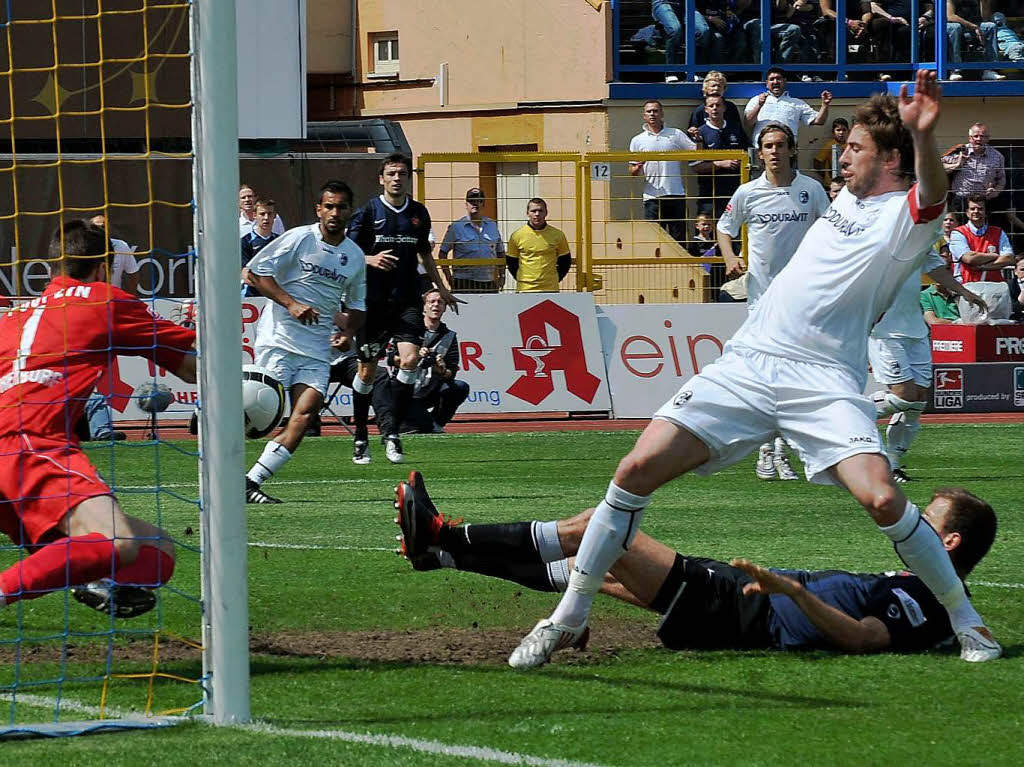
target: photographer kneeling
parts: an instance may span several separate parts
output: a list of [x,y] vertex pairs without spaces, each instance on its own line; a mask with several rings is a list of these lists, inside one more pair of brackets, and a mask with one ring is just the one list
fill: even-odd
[[421,357],[417,370],[413,399],[402,427],[402,432],[427,433],[443,433],[445,425],[452,419],[457,409],[468,397],[470,389],[468,384],[455,378],[459,365],[459,348],[456,334],[441,321],[446,305],[439,292],[435,289],[424,294],[424,322],[426,331],[420,353]]

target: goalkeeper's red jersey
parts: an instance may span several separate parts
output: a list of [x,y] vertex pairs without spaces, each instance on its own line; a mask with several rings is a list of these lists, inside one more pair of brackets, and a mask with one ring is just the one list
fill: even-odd
[[75,441],[74,425],[83,414],[85,403],[102,375],[118,355],[143,357],[171,371],[177,371],[195,341],[195,332],[156,316],[138,298],[105,282],[86,283],[64,276],[54,277],[40,297],[21,304],[0,317],[0,437],[25,433]]

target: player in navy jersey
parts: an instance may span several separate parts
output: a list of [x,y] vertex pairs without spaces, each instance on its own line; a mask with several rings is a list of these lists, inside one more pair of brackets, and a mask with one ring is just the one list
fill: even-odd
[[[417,267],[422,264],[430,281],[435,285],[446,303],[457,311],[458,301],[441,280],[432,257],[431,220],[427,209],[408,195],[412,172],[411,158],[395,152],[387,156],[381,164],[379,180],[384,192],[370,200],[349,220],[348,235],[366,254],[367,311],[365,322],[356,343],[361,368],[353,386],[353,414],[355,425],[353,461],[358,464],[370,463],[367,423],[373,383],[380,354],[389,340],[394,339],[397,344],[400,366],[391,383],[394,424],[401,424],[411,401],[424,333],[422,291]],[[405,461],[398,433],[383,435],[387,458],[393,463]]]
[[[922,581],[910,572],[856,573],[839,570],[812,571],[764,568],[742,559],[726,562],[682,555],[640,532],[603,582],[601,592],[663,615],[657,635],[669,649],[826,649],[847,652],[920,652],[951,642],[954,636],[947,612]],[[446,567],[498,577],[541,591],[566,591],[569,574],[592,509],[568,520],[454,526],[435,510],[419,472],[411,472],[409,483],[401,483],[396,494],[402,553],[421,571]],[[961,578],[965,577],[989,550],[996,532],[996,517],[990,505],[962,488],[937,489],[921,516],[936,530]],[[586,633],[576,641],[576,647],[586,644]]]

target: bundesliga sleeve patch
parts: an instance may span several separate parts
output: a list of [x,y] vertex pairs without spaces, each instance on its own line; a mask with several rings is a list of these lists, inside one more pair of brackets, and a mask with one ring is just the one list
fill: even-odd
[[[903,609],[903,611],[912,627],[916,628],[924,624],[927,620],[921,607],[917,601],[901,588],[895,588],[892,593],[896,597]],[[890,609],[896,607],[896,605],[892,605]]]

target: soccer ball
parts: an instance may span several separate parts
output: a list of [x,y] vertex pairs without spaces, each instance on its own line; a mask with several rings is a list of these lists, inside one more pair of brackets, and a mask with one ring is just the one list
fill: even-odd
[[285,405],[285,394],[282,384],[270,375],[266,369],[255,365],[244,365],[242,397],[246,437],[252,438],[262,438],[274,430],[281,420]]

